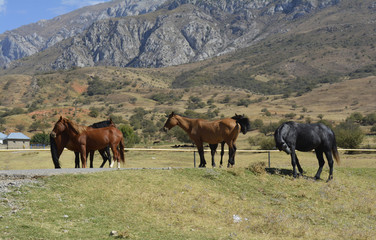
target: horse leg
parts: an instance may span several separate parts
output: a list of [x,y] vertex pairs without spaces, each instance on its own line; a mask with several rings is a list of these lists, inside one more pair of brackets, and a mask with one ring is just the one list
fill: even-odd
[[81,157],[82,168],[86,168],[86,147],[84,146],[82,147],[81,148],[81,153],[80,151]]
[[212,162],[212,166],[213,168],[216,167],[214,158],[218,144],[209,144],[211,151]]
[[206,166],[206,162],[204,156],[204,150],[202,142],[200,145],[198,144],[195,145],[197,146],[200,157],[200,163],[199,167],[201,168],[205,168]]
[[224,166],[223,165],[223,161],[224,149],[225,142],[221,142],[221,154],[220,167]]
[[316,156],[318,160],[319,164],[319,168],[315,176],[316,181],[317,180],[321,178],[320,177],[323,167],[325,163],[323,156],[323,151],[315,149]]
[[329,176],[327,182],[328,182],[333,179],[333,161],[334,163],[330,149],[329,151],[325,151],[325,154],[328,161],[329,168],[330,168],[329,172]]
[[94,152],[96,151],[90,151],[90,168],[93,168]]
[[237,149],[235,144],[234,143],[230,143],[230,145],[228,142],[229,150],[229,155],[228,166],[226,167],[232,167],[235,163],[235,157],[236,149]]
[[111,164],[111,157],[110,148],[107,146],[105,149],[107,160],[108,158],[109,164],[110,166]]
[[297,175],[296,164],[296,158],[295,147],[291,147],[291,162],[293,169],[293,177],[296,178],[297,178],[297,177],[298,173]]
[[105,164],[107,160],[107,158],[106,154],[105,149],[101,149],[100,151],[99,149],[99,152],[103,160],[102,165],[101,163],[100,168],[104,168],[103,167]]
[[298,169],[301,175],[303,176],[303,170],[299,162],[299,160],[296,154],[295,153],[296,162]]
[[80,165],[79,160],[80,162],[79,156],[79,152],[74,152],[75,154],[75,168],[80,168]]
[[117,165],[118,170],[120,167],[119,155],[120,155],[118,151],[117,150],[117,146],[111,145],[111,149],[113,153],[113,161],[110,166],[110,168],[112,168],[116,160],[118,164]]

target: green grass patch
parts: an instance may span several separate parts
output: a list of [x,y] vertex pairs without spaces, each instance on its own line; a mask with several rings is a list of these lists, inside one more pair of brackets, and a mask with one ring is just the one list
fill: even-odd
[[[0,222],[3,239],[116,239],[110,235],[110,231],[118,231],[118,238],[137,239],[364,239],[372,239],[376,232],[376,183],[376,169],[356,168],[338,168],[335,173],[335,179],[329,183],[303,178],[293,179],[290,175],[253,172],[252,168],[238,168],[229,169],[183,169],[161,170],[125,170],[92,174],[55,176],[39,179],[39,183],[16,188],[11,192],[1,194],[0,210],[1,214]],[[307,172],[312,176],[316,168],[308,167]]]

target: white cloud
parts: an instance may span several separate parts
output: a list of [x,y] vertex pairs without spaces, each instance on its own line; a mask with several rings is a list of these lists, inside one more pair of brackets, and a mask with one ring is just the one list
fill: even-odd
[[[61,1],[62,5],[78,7],[79,8],[90,5],[93,5],[109,1],[110,0],[63,0]],[[1,1],[3,0],[0,0]]]
[[0,13],[7,11],[6,10],[6,0],[0,0]]

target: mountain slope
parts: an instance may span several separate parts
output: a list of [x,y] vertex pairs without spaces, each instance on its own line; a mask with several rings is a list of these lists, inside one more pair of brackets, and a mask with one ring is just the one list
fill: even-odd
[[8,65],[12,61],[31,55],[48,48],[63,40],[81,33],[93,23],[101,19],[142,14],[153,11],[165,1],[161,0],[115,0],[109,2],[82,8],[67,14],[56,17],[50,20],[42,20],[32,24],[26,25],[17,29],[0,34],[0,67]]
[[[49,60],[43,64],[42,70],[55,69],[68,69],[75,66],[80,67],[102,65],[142,67],[162,67],[198,61],[231,52],[251,45],[276,34],[282,34],[291,30],[285,27],[298,19],[316,14],[324,9],[337,5],[340,0],[308,0],[304,1],[288,0],[282,2],[278,0],[249,0],[245,1],[235,0],[206,1],[186,0],[176,0],[167,2],[161,6],[159,10],[142,16],[117,18],[97,21],[84,32],[48,49],[42,56],[46,56]],[[17,63],[11,67],[39,62],[38,55],[29,62]]]

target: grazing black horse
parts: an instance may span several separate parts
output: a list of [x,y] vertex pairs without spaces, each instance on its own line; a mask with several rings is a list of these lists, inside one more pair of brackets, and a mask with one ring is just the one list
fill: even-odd
[[[239,115],[235,114],[235,116],[231,117],[233,119],[237,121],[237,122],[241,127],[241,132],[244,134],[251,130],[250,122],[248,118],[243,115]],[[209,146],[211,150],[212,161],[212,165],[215,166],[214,156],[216,152],[217,146],[218,148],[218,143],[216,144],[209,144]],[[221,153],[220,167],[224,166],[223,165],[223,161],[224,149],[225,141],[221,142]]]
[[325,163],[323,155],[325,153],[330,168],[327,182],[333,179],[333,163],[332,152],[338,165],[341,162],[338,154],[335,136],[334,132],[328,127],[321,123],[311,124],[303,124],[290,121],[284,123],[275,130],[274,137],[276,146],[281,152],[282,150],[291,155],[291,161],[293,168],[293,176],[297,178],[296,164],[300,172],[303,176],[303,170],[296,155],[295,150],[304,151],[310,151],[314,149],[319,163],[319,168],[315,176],[315,179],[320,179],[321,172]]
[[[59,158],[62,151],[65,145],[69,144],[69,142],[63,142],[65,143],[61,142],[66,140],[60,138],[55,140],[56,139],[51,136],[50,137],[50,142],[51,154],[55,167],[56,168],[60,168]],[[111,164],[111,156],[110,151],[108,145],[106,148],[99,150],[100,153],[102,157],[103,161],[100,167],[102,168],[107,161],[108,159],[110,166]],[[90,127],[95,128],[100,128],[107,127],[113,124],[112,120],[107,120],[105,121],[104,121],[92,124]],[[79,152],[75,152],[75,168],[80,168],[79,160],[79,156],[80,156]],[[90,152],[90,167],[93,168],[93,162],[94,152]]]

